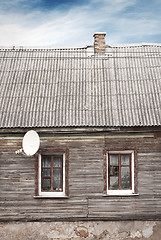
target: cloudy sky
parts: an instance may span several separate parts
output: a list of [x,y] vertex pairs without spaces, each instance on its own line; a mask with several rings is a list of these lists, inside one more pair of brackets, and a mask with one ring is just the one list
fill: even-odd
[[93,44],[93,33],[98,32],[106,32],[106,42],[112,45],[116,44],[137,43],[147,42],[156,43],[161,43],[161,0],[0,0],[0,46],[38,46],[57,47],[80,46],[84,46]]

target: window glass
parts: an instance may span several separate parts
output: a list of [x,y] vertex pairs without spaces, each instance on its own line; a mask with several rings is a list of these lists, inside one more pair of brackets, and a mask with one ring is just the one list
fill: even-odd
[[118,166],[118,155],[112,155],[114,154],[110,155],[110,165],[113,165]]
[[62,167],[62,157],[60,156],[54,156],[54,161],[53,166],[56,167]]
[[110,176],[118,176],[119,174],[119,166],[111,166],[110,164]]
[[57,191],[62,191],[63,190],[62,187],[63,189],[62,184],[62,169],[54,169],[53,174],[53,189]]
[[124,189],[129,189],[130,187],[130,171],[129,167],[121,167],[121,188]]
[[42,188],[44,190],[50,190],[51,188],[51,180],[49,179],[43,179]]
[[51,171],[50,169],[43,169],[42,173],[43,171],[43,177],[48,177],[46,176],[50,177]]
[[121,165],[129,165],[130,163],[130,155],[129,154],[127,155],[123,154],[122,156],[121,154]]
[[115,190],[119,188],[119,178],[117,177],[110,177],[110,188],[111,190]]
[[42,166],[45,167],[51,167],[51,157],[49,156],[43,156],[43,162]]

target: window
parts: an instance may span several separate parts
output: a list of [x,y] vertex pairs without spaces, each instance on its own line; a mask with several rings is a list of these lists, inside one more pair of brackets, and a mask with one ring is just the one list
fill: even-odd
[[134,194],[135,192],[134,180],[135,178],[135,158],[134,160],[135,155],[135,151],[127,150],[123,151],[107,151],[106,158],[106,172],[105,176],[106,180],[106,193],[110,195],[119,195]]
[[68,173],[68,151],[63,152],[62,150],[53,151],[49,150],[51,151],[42,151],[42,152],[38,157],[38,170],[37,179],[38,177],[37,186],[37,195],[41,197],[64,197],[68,195],[68,181],[67,177]]

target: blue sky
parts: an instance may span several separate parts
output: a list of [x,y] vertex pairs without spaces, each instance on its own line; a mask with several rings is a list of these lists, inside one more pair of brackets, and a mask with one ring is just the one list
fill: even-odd
[[161,0],[0,0],[0,46],[36,46],[57,47],[84,46],[93,44],[93,34],[96,32],[106,32],[106,43],[113,45],[117,44],[140,43],[144,42],[157,43],[161,43]]

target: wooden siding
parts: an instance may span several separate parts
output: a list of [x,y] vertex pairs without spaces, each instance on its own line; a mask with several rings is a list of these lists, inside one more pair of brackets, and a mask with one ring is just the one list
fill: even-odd
[[[161,139],[160,135],[142,135],[140,132],[139,135],[135,134],[127,135],[120,135],[112,136],[104,134],[97,135],[71,136],[62,136],[46,135],[40,136],[41,142],[41,148],[55,149],[64,148],[69,148],[69,198],[65,199],[35,199],[35,165],[36,157],[27,157],[23,155],[16,155],[15,151],[21,148],[22,137],[15,137],[13,133],[8,137],[0,137],[0,221],[12,221],[17,220],[21,221],[72,220],[99,220],[148,219],[161,219]],[[104,165],[104,150],[109,148],[132,148],[137,150],[137,183],[138,196],[114,196],[104,196],[104,173],[103,169]]]

